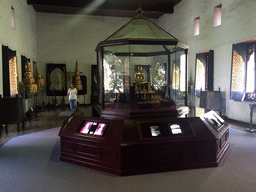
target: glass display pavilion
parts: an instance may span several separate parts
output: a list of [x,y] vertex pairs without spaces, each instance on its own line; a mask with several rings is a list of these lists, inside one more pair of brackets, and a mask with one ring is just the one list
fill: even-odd
[[104,117],[109,116],[106,114],[113,113],[118,115],[113,118],[123,116],[120,118],[129,118],[133,112],[140,113],[139,111],[148,110],[172,111],[176,111],[176,106],[183,106],[187,105],[187,81],[186,77],[187,61],[187,49],[179,43],[177,39],[144,16],[140,13],[129,22],[118,30],[104,41],[100,42],[96,48],[99,76],[99,101],[100,107],[98,107],[99,114]]
[[92,117],[79,115],[79,113],[74,113],[64,122],[59,134],[61,138],[61,153],[60,160],[82,166],[120,176],[124,176],[160,172],[185,169],[211,167],[215,167],[219,165],[229,147],[229,125],[220,117],[215,112],[211,111],[199,117],[180,117],[177,106],[185,106],[187,101],[186,94],[186,60],[187,50],[181,47],[177,39],[140,14],[104,41],[99,43],[96,50],[98,55],[99,85],[99,105],[94,105]]

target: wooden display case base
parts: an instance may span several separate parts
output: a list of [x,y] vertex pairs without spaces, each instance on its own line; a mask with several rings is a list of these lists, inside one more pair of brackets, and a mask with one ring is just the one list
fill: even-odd
[[[59,135],[61,138],[61,153],[60,160],[66,162],[86,167],[92,169],[119,176],[124,176],[177,170],[190,169],[212,167],[218,166],[222,161],[226,155],[229,148],[229,125],[223,121],[219,127],[213,126],[205,120],[207,116],[203,117],[175,118],[138,120],[105,119],[98,117],[72,116],[63,125]],[[107,125],[105,131],[102,135],[94,134],[91,127],[87,132],[83,132],[89,123],[96,128],[103,124]]]

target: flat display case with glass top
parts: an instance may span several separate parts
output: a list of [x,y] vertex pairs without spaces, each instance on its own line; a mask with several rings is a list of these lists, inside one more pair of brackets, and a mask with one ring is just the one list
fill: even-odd
[[229,125],[224,122],[217,128],[212,127],[205,119],[205,117],[211,118],[216,113],[210,112],[201,117],[177,118],[138,120],[128,120],[106,119],[97,117],[75,116],[69,119],[62,129],[59,134],[61,138],[61,153],[60,160],[94,169],[116,175],[123,176],[175,170],[218,166],[225,155],[229,147]]

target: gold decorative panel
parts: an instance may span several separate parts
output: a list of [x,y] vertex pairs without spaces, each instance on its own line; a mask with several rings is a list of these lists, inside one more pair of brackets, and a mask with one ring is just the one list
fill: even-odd
[[9,69],[10,85],[10,95],[13,96],[16,94],[18,94],[18,66],[17,57],[16,56],[12,57],[9,61]]
[[231,91],[243,92],[244,90],[245,84],[245,63],[241,55],[239,55],[237,51],[234,50],[233,54],[233,58],[232,75],[232,82]]

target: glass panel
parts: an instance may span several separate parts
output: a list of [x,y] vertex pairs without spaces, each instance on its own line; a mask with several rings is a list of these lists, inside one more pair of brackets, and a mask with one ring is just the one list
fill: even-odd
[[171,97],[178,106],[183,106],[185,105],[186,85],[185,80],[186,82],[186,57],[183,49],[180,49],[180,51],[178,51],[172,54],[171,57],[171,81]]
[[157,62],[155,66],[155,68],[153,68],[153,82],[152,84],[155,90],[160,90],[167,85],[167,77],[166,79],[167,71],[167,67],[166,63],[161,63]]
[[109,41],[111,40],[130,39],[145,39],[168,40],[172,40],[177,41],[177,39],[162,29],[151,21],[145,17],[141,15],[139,15],[135,17],[129,22],[117,31],[111,36],[107,39],[105,40]]
[[129,73],[130,73],[129,66],[129,54],[129,46],[127,45],[122,45],[120,46],[113,46],[104,48],[104,57],[103,61],[104,75],[104,90],[105,104],[109,107],[114,108],[117,101],[118,100],[122,103],[122,107],[120,106],[122,108],[129,108],[129,105],[124,104],[130,100],[129,95],[130,82]]
[[179,67],[175,64],[173,65],[172,80],[173,83],[172,84],[172,89],[174,89],[179,90],[180,76],[180,71]]
[[102,80],[103,76],[102,78],[102,69],[103,71],[102,66],[102,61],[101,59],[102,55],[101,57],[102,53],[102,49],[100,49],[100,52],[99,50],[97,57],[98,55],[98,67],[97,65],[98,69],[98,74],[99,76],[97,80],[99,80],[98,85],[99,91],[98,96],[99,94],[98,103],[101,104],[102,104],[102,95],[104,91],[103,89]]
[[133,97],[136,102],[134,103],[134,107],[139,109],[150,108],[161,108],[161,101],[165,100],[167,96],[167,72],[166,63],[169,61],[167,56],[169,52],[165,50],[163,45],[143,45],[144,48],[138,52],[139,48],[135,45],[131,45],[130,48],[131,53],[134,53],[130,57],[130,70],[132,86],[132,89],[134,89],[134,95]]
[[249,48],[249,56],[248,56],[249,58],[247,64],[247,77],[246,92],[254,92],[255,88],[255,50],[254,46],[253,46]]
[[[104,97],[105,107],[116,109],[134,109],[159,108],[173,104],[173,100],[179,102],[179,105],[184,105],[185,101],[186,61],[184,55],[185,54],[183,49],[179,49],[179,51],[175,52],[175,46],[151,45],[128,45],[109,46],[104,48],[103,70],[104,74]],[[169,81],[170,88],[168,91],[168,81]],[[170,66],[168,66],[168,62],[170,62]],[[182,85],[181,82],[181,77],[182,79]]]

